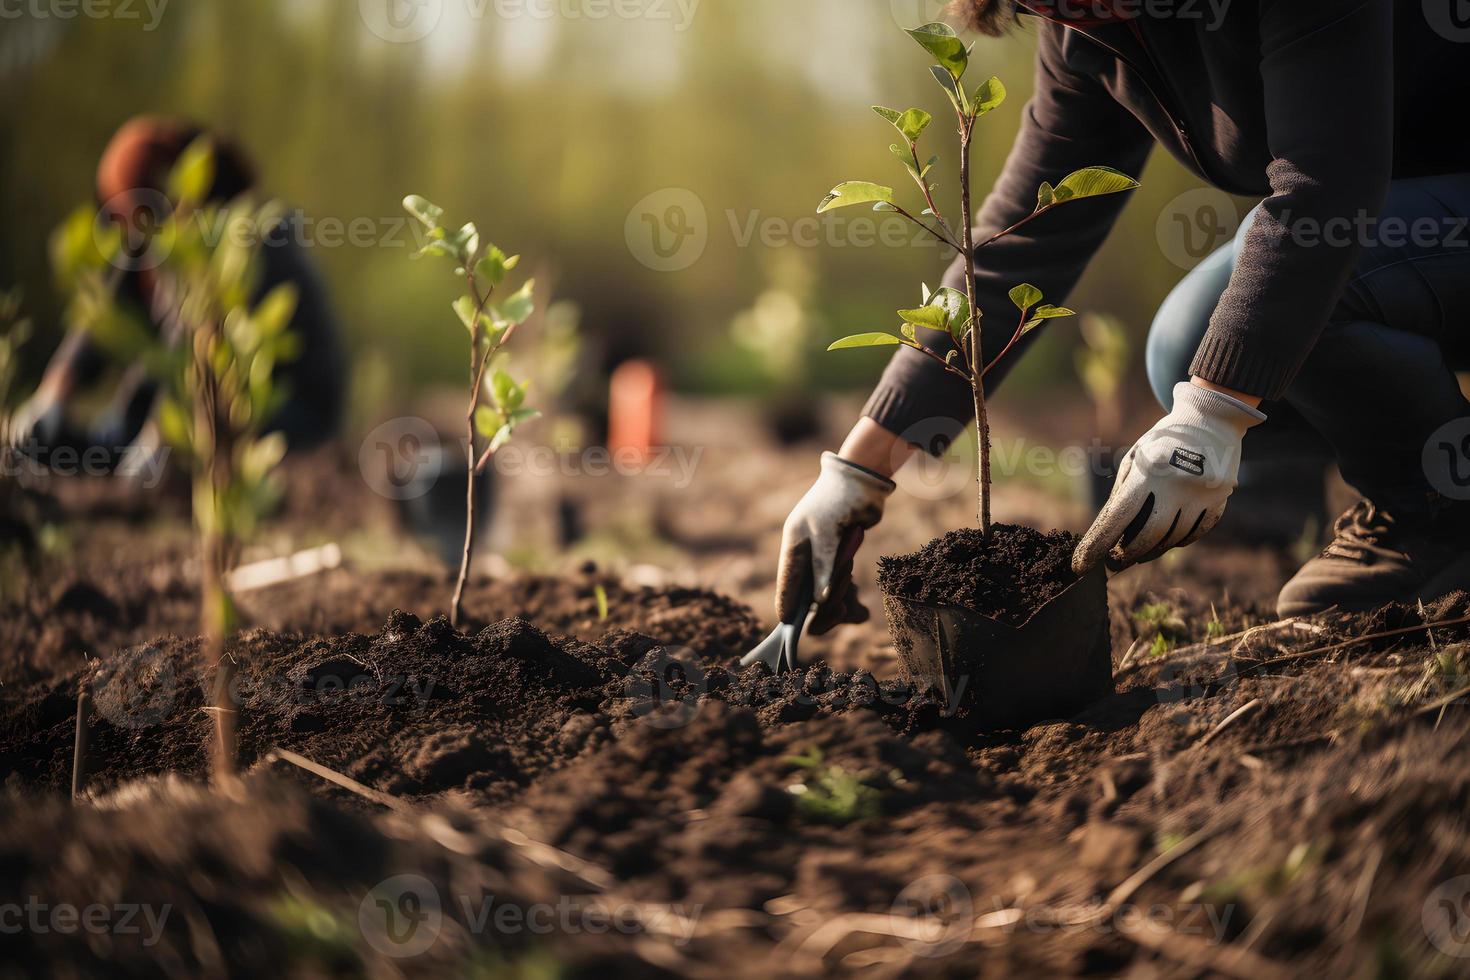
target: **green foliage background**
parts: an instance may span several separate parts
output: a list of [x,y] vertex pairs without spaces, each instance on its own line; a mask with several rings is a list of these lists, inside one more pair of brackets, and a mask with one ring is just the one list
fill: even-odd
[[[137,112],[185,115],[235,138],[253,153],[267,193],[318,219],[369,219],[390,232],[404,192],[421,189],[453,213],[478,215],[498,240],[514,241],[553,298],[577,300],[590,338],[616,346],[648,346],[663,357],[680,388],[710,391],[758,390],[771,384],[756,351],[733,342],[729,324],[796,264],[813,287],[802,300],[821,327],[801,339],[807,376],[826,387],[862,387],[875,377],[887,352],[824,359],[819,352],[841,333],[892,328],[893,308],[917,299],[918,281],[938,282],[946,257],[930,242],[904,247],[813,246],[741,247],[736,238],[754,220],[840,227],[850,216],[813,214],[836,173],[902,185],[902,172],[887,151],[888,125],[866,108],[872,103],[940,109],[942,101],[903,32],[938,5],[920,0],[702,0],[685,30],[677,4],[647,0],[671,19],[571,16],[609,7],[564,0],[535,9],[562,13],[471,16],[477,0],[444,0],[444,21],[425,41],[385,43],[367,30],[353,0],[172,0],[152,32],[139,20],[26,18],[5,21],[0,46],[0,283],[25,285],[40,334],[27,356],[37,363],[58,340],[57,303],[46,266],[45,236],[78,200],[91,196],[97,156],[118,125]],[[443,297],[434,267],[404,261],[414,242],[405,229],[392,245],[315,247],[355,351],[376,351],[402,388],[463,380],[463,337],[430,314]],[[1136,332],[1180,274],[1156,244],[1155,226],[1163,205],[1195,182],[1159,152],[1111,244],[1068,306],[1117,314]],[[686,187],[702,199],[710,240],[701,260],[680,272],[652,272],[631,255],[623,234],[630,207],[653,191]],[[1012,95],[979,134],[976,191],[981,196],[1001,165],[1030,89],[1033,38],[1026,30],[1005,41],[981,40],[974,57],[976,75],[999,74]],[[1018,373],[1019,386],[1057,378],[1074,387],[1075,332],[1063,324]],[[950,152],[937,177],[947,201],[957,189]]]

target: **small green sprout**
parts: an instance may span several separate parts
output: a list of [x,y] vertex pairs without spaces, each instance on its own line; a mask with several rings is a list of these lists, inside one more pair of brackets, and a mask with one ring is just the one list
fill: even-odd
[[609,615],[609,601],[607,592],[604,586],[600,583],[594,586],[594,593],[599,621],[606,621]]
[[1212,641],[1225,636],[1225,627],[1219,616],[1217,608],[1211,602],[1211,616],[1206,625],[1206,639]]
[[[1055,185],[1044,181],[1038,189],[1036,205],[1030,214],[976,244],[971,194],[970,149],[977,120],[1003,103],[1007,90],[997,77],[990,76],[972,91],[963,84],[972,52],[947,24],[931,23],[906,32],[936,61],[930,70],[953,108],[959,138],[960,232],[940,213],[930,175],[938,157],[921,162],[918,145],[934,117],[918,107],[900,111],[880,106],[872,107],[902,138],[890,148],[922,195],[924,206],[917,216],[898,202],[894,188],[865,180],[839,183],[818,206],[818,213],[853,205],[871,205],[874,211],[897,213],[960,254],[964,265],[972,269],[979,251],[1061,204],[1134,189],[1138,181],[1103,165],[1088,167],[1064,176]],[[1029,283],[1015,286],[1008,295],[1020,314],[1011,340],[990,360],[982,350],[974,276],[966,274],[964,292],[946,286],[932,293],[925,285],[919,308],[899,311],[899,333],[871,332],[840,338],[828,350],[901,345],[920,351],[966,382],[972,390],[979,455],[977,476],[979,526],[987,538],[990,532],[991,445],[983,378],[1025,335],[1048,320],[1075,315],[1072,310],[1044,302],[1042,291]],[[920,340],[919,329],[948,336],[955,347],[943,355]]]
[[[786,790],[794,796],[797,815],[807,822],[844,826],[854,822],[872,819],[882,815],[883,791],[869,772],[854,773],[840,766],[825,764],[823,754],[819,748],[812,746],[800,754],[788,758],[785,762],[806,772],[802,779],[789,785]],[[889,781],[898,782],[897,774],[890,774]]]
[[472,221],[451,232],[443,223],[444,210],[416,194],[403,200],[404,209],[423,226],[429,240],[414,257],[438,257],[453,260],[456,275],[464,281],[465,291],[451,306],[470,338],[470,397],[466,415],[468,435],[466,526],[462,558],[451,604],[451,623],[461,624],[464,589],[470,574],[475,535],[475,478],[521,425],[541,415],[524,404],[530,382],[518,382],[495,362],[518,328],[529,319],[534,310],[534,280],[528,278],[519,289],[494,304],[492,298],[521,260],[492,244],[483,243],[478,228]]

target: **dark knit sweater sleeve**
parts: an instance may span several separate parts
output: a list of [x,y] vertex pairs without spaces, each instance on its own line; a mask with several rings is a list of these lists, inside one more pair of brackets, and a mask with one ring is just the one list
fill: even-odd
[[1243,242],[1232,276],[1190,370],[1211,382],[1270,400],[1282,396],[1322,332],[1385,198],[1391,177],[1394,140],[1392,13],[1391,1],[1261,0],[1262,72],[1271,160],[1267,173],[1271,191]]

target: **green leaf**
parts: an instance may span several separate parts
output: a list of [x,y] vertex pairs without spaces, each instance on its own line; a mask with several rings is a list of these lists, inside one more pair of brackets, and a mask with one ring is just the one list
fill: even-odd
[[897,127],[902,114],[898,111],[890,108],[875,105],[871,107],[874,112],[879,115],[890,123]]
[[168,395],[159,400],[157,417],[160,433],[168,444],[180,452],[188,453],[190,449],[192,425],[188,414],[177,397]]
[[1037,210],[1048,207],[1055,203],[1055,195],[1053,185],[1049,182],[1043,181],[1038,190],[1037,201]]
[[441,241],[431,241],[418,250],[412,258],[435,257],[451,257],[453,254],[449,246],[445,243]]
[[241,455],[239,466],[240,476],[249,483],[263,481],[270,472],[284,459],[287,449],[286,436],[278,431],[263,436],[246,446]]
[[900,325],[901,335],[909,340],[917,343],[917,337],[914,324],[907,322]]
[[1003,103],[1006,97],[1006,89],[997,76],[991,76],[976,89],[973,102],[972,110],[977,117],[995,109]]
[[297,289],[294,284],[286,283],[273,289],[255,308],[251,318],[254,322],[256,329],[262,338],[270,338],[278,335],[288,326],[296,311],[298,299]]
[[826,349],[829,351],[858,348],[899,345],[904,342],[898,337],[887,333],[875,332],[848,336],[834,342]]
[[598,618],[601,621],[607,620],[609,613],[609,602],[607,592],[604,586],[600,583],[594,586],[594,595],[596,602]]
[[502,329],[522,324],[531,316],[535,309],[534,298],[535,279],[529,279],[518,290],[491,310],[496,326]]
[[928,299],[928,305],[942,310],[950,333],[957,341],[961,339],[968,333],[971,317],[971,311],[968,299],[965,293],[952,287],[941,287]]
[[475,329],[479,306],[475,299],[468,295],[463,295],[454,302],[453,308],[466,329],[473,333]]
[[405,210],[427,228],[432,230],[438,228],[444,213],[442,208],[435,205],[418,195],[409,195],[402,201]]
[[207,137],[201,136],[188,146],[180,156],[170,172],[167,181],[167,188],[170,199],[180,206],[187,205],[197,206],[206,200],[214,182],[215,176],[215,162],[212,141]]
[[949,318],[946,310],[937,306],[925,306],[917,309],[899,310],[898,314],[905,323],[924,327],[928,329],[947,332],[949,328]]
[[465,263],[478,252],[480,244],[480,237],[477,227],[473,221],[464,225],[456,232],[447,235],[445,240],[458,258]]
[[1140,186],[1137,181],[1118,171],[1107,167],[1089,167],[1071,173],[1054,187],[1055,204],[1130,190]]
[[945,91],[956,111],[964,112],[964,97],[954,77],[946,70],[939,66],[933,66],[930,70],[936,80]]
[[477,276],[486,280],[493,286],[499,286],[504,280],[509,270],[507,264],[508,258],[502,250],[496,246],[491,245],[484,256],[477,262],[474,271]]
[[491,380],[491,391],[497,406],[503,414],[508,416],[523,405],[527,386],[518,385],[507,372],[497,369],[493,374]]
[[816,212],[820,214],[841,207],[876,202],[880,202],[892,204],[894,192],[892,188],[870,182],[860,181],[849,181],[837,185],[821,203]]
[[477,432],[486,439],[492,438],[505,424],[505,420],[501,414],[493,408],[481,405],[477,408],[474,414],[474,424]]
[[881,106],[872,106],[873,110],[893,125],[904,137],[911,144],[917,141],[932,121],[932,114],[918,108],[910,108],[901,113]]
[[919,28],[906,31],[909,35],[936,59],[940,65],[956,80],[963,76],[968,64],[968,51],[952,27],[946,24],[937,22],[924,25]]
[[1023,283],[1012,288],[1008,294],[1012,302],[1018,309],[1025,311],[1042,299],[1043,294],[1038,288],[1028,283]]
[[1044,304],[1037,307],[1033,312],[1033,316],[1039,319],[1048,319],[1072,316],[1076,315],[1075,311],[1063,307],[1059,307],[1049,304]]
[[520,425],[532,420],[541,416],[539,410],[522,408],[510,413],[505,422],[496,433],[489,446],[492,452],[502,447],[511,437],[514,432]]
[[933,118],[931,114],[921,109],[911,108],[904,112],[898,123],[899,130],[912,143],[917,141],[932,122]]

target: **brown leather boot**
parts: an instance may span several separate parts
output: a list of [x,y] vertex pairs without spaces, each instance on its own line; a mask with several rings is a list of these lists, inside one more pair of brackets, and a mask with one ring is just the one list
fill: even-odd
[[1430,600],[1460,589],[1470,590],[1470,504],[1431,498],[1423,509],[1391,511],[1364,498],[1336,520],[1334,540],[1287,583],[1279,595],[1277,610],[1281,618],[1314,614],[1334,608],[1345,611],[1369,610],[1393,601]]

